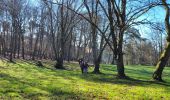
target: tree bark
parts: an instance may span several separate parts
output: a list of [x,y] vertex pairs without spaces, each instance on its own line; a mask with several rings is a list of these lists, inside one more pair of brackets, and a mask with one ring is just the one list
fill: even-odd
[[97,73],[96,74],[100,73],[100,69],[99,71],[100,67],[100,62],[98,61],[96,61],[94,65],[95,68],[94,69],[93,73]]
[[57,57],[56,61],[57,59],[57,62],[55,66],[56,69],[64,69],[64,65],[63,67],[64,61],[64,55],[65,51],[64,53],[65,48],[64,50],[65,47],[63,42],[61,43],[64,45],[61,45],[61,50],[59,52],[59,57]]
[[118,72],[117,77],[120,78],[127,78],[125,74],[125,73],[124,69],[125,71],[124,67],[123,56],[123,49],[122,51],[123,45],[123,36],[124,32],[122,31],[121,33],[120,31],[119,38],[120,39],[118,43],[118,48],[116,49],[117,51],[117,70]]
[[120,52],[118,55],[117,64],[117,70],[118,72],[117,77],[120,78],[126,78],[126,76],[124,70],[123,56],[124,55]]
[[165,49],[161,55],[161,56],[156,66],[156,70],[155,71],[153,74],[153,79],[159,81],[163,81],[162,78],[162,73],[165,66],[170,56],[170,42],[168,42],[166,48]]
[[68,52],[67,61],[70,62],[71,55],[72,47],[72,41],[73,37],[71,32],[70,41],[69,46],[68,50],[69,48]]
[[23,33],[21,37],[22,43],[22,58],[25,59],[25,54],[24,41],[24,37]]
[[166,31],[168,35],[167,38],[167,45],[162,54],[161,55],[161,56],[156,66],[156,68],[155,72],[154,72],[152,77],[154,78],[152,79],[159,81],[163,81],[162,78],[162,73],[165,66],[168,61],[170,54],[170,26],[169,19],[170,11],[169,13],[170,10],[166,0],[162,0],[163,5],[166,12],[165,19],[165,21]]

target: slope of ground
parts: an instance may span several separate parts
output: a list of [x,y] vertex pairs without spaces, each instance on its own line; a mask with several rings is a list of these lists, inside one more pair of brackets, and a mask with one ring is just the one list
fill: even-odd
[[[168,82],[164,83],[152,82],[151,78],[154,67],[146,66],[126,66],[126,74],[133,79],[126,80],[116,79],[115,74],[116,74],[116,70],[115,66],[107,65],[102,65],[101,70],[103,74],[97,75],[90,73],[86,75],[82,75],[77,64],[73,63],[65,63],[67,70],[56,70],[52,68],[53,62],[46,61],[42,63],[46,66],[43,68],[36,66],[33,62],[27,61],[16,61],[16,63],[9,63],[0,59],[0,99],[9,100],[25,100],[30,99],[37,100],[64,100],[62,99],[71,100],[82,100],[80,99],[90,100],[95,99],[110,100],[114,99],[119,100],[129,100],[134,99],[146,100],[151,99],[158,100],[162,99],[165,100],[170,98],[170,68],[166,68],[164,72],[164,79]],[[91,72],[93,68],[90,68],[90,72]]]

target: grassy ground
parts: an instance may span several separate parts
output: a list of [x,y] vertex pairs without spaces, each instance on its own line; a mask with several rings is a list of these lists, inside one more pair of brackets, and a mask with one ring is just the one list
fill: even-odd
[[[44,62],[45,68],[41,68],[37,66],[33,63],[28,61],[16,61],[15,64],[0,60],[0,99],[7,100],[25,100],[29,99],[36,100],[76,100],[82,99],[89,100],[129,100],[158,100],[170,100],[170,68],[166,68],[164,72],[164,79],[168,82],[164,83],[152,82],[151,78],[154,67],[144,66],[126,66],[126,74],[133,79],[127,80],[115,79],[116,70],[115,66],[107,65],[102,65],[101,70],[104,74],[96,75],[90,73],[86,75],[82,75],[78,65],[73,63],[65,63],[67,70],[56,70],[52,68],[53,62],[48,61]],[[93,70],[90,68],[90,72]]]

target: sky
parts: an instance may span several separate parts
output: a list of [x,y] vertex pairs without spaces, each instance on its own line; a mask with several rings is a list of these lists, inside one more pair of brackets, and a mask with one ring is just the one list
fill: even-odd
[[[155,20],[156,21],[160,20],[158,21],[163,21],[164,19],[165,13],[163,9],[164,8],[158,7],[157,7],[153,8],[153,9],[149,11],[148,15],[146,15],[148,18],[154,21]],[[35,6],[38,5],[38,1],[40,0],[30,0],[30,3]],[[167,0],[169,1],[170,1],[170,0]]]
[[38,1],[40,0],[30,0],[30,2],[33,6],[37,6],[38,5]]
[[[140,18],[148,18],[148,20],[150,20],[152,22],[157,22],[164,23],[165,13],[164,9],[161,7],[156,7],[154,8],[149,11],[147,11],[149,12]],[[150,27],[149,27],[146,25],[141,25],[136,27],[139,31],[142,37],[147,38],[149,38],[149,34],[147,33],[151,32]]]
[[[147,18],[149,20],[153,22],[162,22],[163,23],[164,22],[165,12],[163,8],[161,7],[154,7],[156,8],[152,8],[152,9],[147,12],[149,13],[147,13],[140,18],[142,19],[143,18]],[[147,27],[149,26],[141,25],[136,27],[134,27],[138,29],[142,37],[148,37],[148,32],[150,32],[150,28]],[[40,0],[30,0],[30,2],[33,6],[37,6],[38,5],[38,1]],[[170,1],[170,0],[167,0],[169,1]]]

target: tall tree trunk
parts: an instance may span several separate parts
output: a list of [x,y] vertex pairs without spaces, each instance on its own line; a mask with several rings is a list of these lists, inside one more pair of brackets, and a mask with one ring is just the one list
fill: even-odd
[[[19,59],[20,56],[21,33],[18,33],[18,43],[17,43],[17,57]],[[18,30],[18,32],[21,32]],[[19,29],[19,28],[18,28]]]
[[100,50],[98,57],[94,63],[95,68],[94,69],[93,73],[99,74],[100,72],[101,74],[100,69],[100,64],[102,57],[103,51],[106,45]]
[[35,57],[37,53],[37,48],[39,37],[39,33],[38,31],[37,35],[34,46],[34,50],[32,56],[32,60],[35,60]]
[[[64,9],[63,5],[62,5],[60,15],[61,13],[61,20],[62,20],[60,24],[61,24],[61,29],[60,33],[61,37],[60,38],[60,42],[59,55],[57,58],[57,62],[55,66],[55,68],[62,69],[64,69],[63,65],[64,59],[65,47],[65,43],[64,38],[65,40],[65,34],[64,21]],[[64,3],[62,0],[62,4]]]
[[21,37],[22,43],[22,58],[25,59],[25,53],[24,50],[25,52],[24,45],[24,37],[23,33]]
[[97,58],[96,59],[94,63],[95,68],[94,69],[93,73],[99,74],[100,72],[101,74],[100,69],[100,65],[102,57],[103,52],[106,45],[106,43],[102,48],[102,50],[101,48]]
[[153,74],[153,79],[157,80],[158,81],[163,81],[162,78],[162,73],[165,66],[168,61],[170,54],[170,25],[169,21],[170,11],[169,13],[170,9],[168,5],[166,0],[162,0],[163,5],[166,12],[165,21],[166,31],[168,35],[167,38],[167,45],[165,49],[161,55],[161,56],[156,66],[156,69],[154,73]]
[[162,79],[162,73],[165,66],[170,56],[170,42],[168,42],[166,47],[162,54],[161,55],[161,56],[156,66],[156,69],[153,75],[153,79],[160,81],[164,81]]
[[82,41],[82,37],[83,35],[81,30],[79,43],[77,47],[77,52],[76,59],[79,59],[80,55],[79,57],[80,52],[80,48]]
[[[101,63],[102,55],[105,48],[106,47],[107,43],[104,44],[104,37],[101,37],[100,48],[98,55],[96,55],[98,57],[96,58],[94,65],[95,65],[94,71],[93,71],[94,73],[100,73],[100,70],[99,69],[100,69],[100,63]],[[98,42],[96,41],[96,43]],[[98,48],[96,47],[96,48]],[[103,44],[104,44],[104,45]]]
[[123,49],[122,51],[123,45],[123,36],[124,32],[120,32],[119,35],[119,39],[117,51],[117,66],[118,76],[117,74],[118,78],[126,78],[125,72],[124,69],[125,71],[124,67],[123,56]]
[[72,47],[72,38],[73,40],[72,36],[72,32],[71,34],[69,46],[68,50],[69,48],[68,53],[67,61],[70,62],[71,55]]
[[76,39],[77,38],[73,37],[73,50],[74,52],[72,54],[73,56],[73,60],[77,60],[75,56],[76,55],[75,50],[76,52]]
[[100,73],[100,61],[97,60],[94,64],[94,69],[93,73],[97,73],[96,74]]
[[93,72],[96,73],[100,73],[99,67],[100,61],[98,59],[97,54],[98,56],[97,45],[97,35],[96,28],[93,26],[91,26],[92,30],[92,47],[93,59],[94,67],[95,67]]
[[123,55],[121,50],[119,54],[118,52],[117,66],[118,75],[117,73],[118,78],[126,78],[125,71],[124,73],[124,68]]
[[12,16],[12,23],[11,32],[10,36],[11,34],[10,39],[10,50],[9,61],[12,62],[13,62],[13,58],[14,46],[14,41],[15,37],[14,39],[15,28],[14,30],[15,26],[15,21],[13,20],[15,20]]
[[64,69],[64,65],[63,67],[64,61],[64,46],[65,48],[64,43],[60,43],[63,45],[61,45],[61,49],[59,53],[59,57],[57,58],[57,62],[55,66],[55,68],[60,69]]
[[114,65],[115,63],[114,51],[113,54],[111,64]]
[[32,30],[30,35],[29,42],[29,52],[30,60],[32,58],[33,54],[33,30]]

